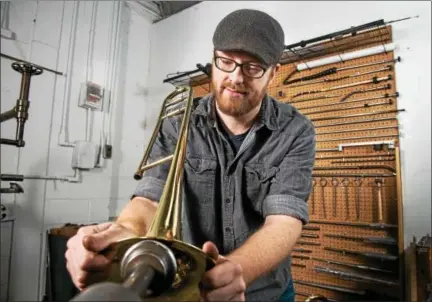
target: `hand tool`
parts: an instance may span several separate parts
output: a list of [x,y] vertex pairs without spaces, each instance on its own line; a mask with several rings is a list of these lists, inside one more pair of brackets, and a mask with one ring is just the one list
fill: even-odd
[[310,220],[310,223],[326,224],[331,225],[349,226],[376,229],[394,229],[398,227],[397,225],[388,224],[376,223],[356,222],[341,222],[337,221],[317,220]]
[[291,85],[290,88],[295,88],[307,85],[309,85],[321,83],[327,83],[334,82],[347,79],[375,73],[386,71],[392,71],[392,67],[391,65],[387,65],[386,67],[381,68],[363,72],[357,72],[349,75],[343,76],[336,78],[327,78],[319,80],[313,81],[307,81],[299,83],[300,84]]
[[338,179],[336,178],[332,178],[333,194],[333,204],[332,202],[333,217],[336,217],[336,212],[337,200],[336,189],[339,183]]
[[293,282],[298,284],[310,286],[320,288],[334,291],[349,294],[361,295],[365,295],[367,291],[361,290],[357,290],[344,287],[328,285],[326,284],[309,282],[300,280],[293,280]]
[[346,106],[342,108],[334,109],[335,108],[329,109],[312,111],[308,112],[304,112],[300,107],[299,109],[302,113],[309,116],[309,115],[327,113],[332,113],[340,111],[358,109],[375,107],[376,106],[392,105],[394,102],[391,98],[387,100],[382,102],[372,103],[365,103],[352,106]]
[[323,213],[323,217],[326,218],[326,210],[324,188],[327,184],[327,179],[323,178],[320,179],[321,193],[322,201]]
[[343,279],[353,281],[357,281],[375,284],[381,284],[389,286],[396,286],[399,284],[396,282],[379,278],[376,278],[361,274],[343,271],[331,269],[327,267],[314,266],[313,271],[335,275]]
[[305,245],[320,246],[321,244],[321,243],[309,241],[302,241],[300,240],[295,243],[301,245]]
[[363,252],[345,249],[336,248],[328,247],[324,247],[325,250],[342,253],[342,254],[355,255],[362,256],[368,258],[377,259],[383,261],[394,261],[398,259],[398,256],[391,255],[387,254],[372,252]]
[[314,178],[312,178],[312,188],[311,197],[312,209],[312,213],[310,214],[314,215],[315,213],[315,202],[314,197],[315,193],[316,179]]
[[377,195],[378,193],[377,203],[378,201],[378,221],[379,223],[383,223],[383,209],[382,192],[382,186],[383,180],[381,179],[376,179],[375,182],[377,184],[378,188]]
[[291,263],[291,266],[303,268],[306,268],[306,265],[302,264],[295,263]]
[[345,196],[346,214],[346,218],[348,221],[349,217],[349,193],[348,195],[349,186],[350,182],[348,178],[345,177],[342,182],[342,183],[344,187]]
[[[390,94],[386,93],[380,96],[355,99],[344,103],[336,102],[321,104],[319,106],[320,109],[324,107],[333,106],[346,106],[347,102],[349,104],[359,102],[369,101],[387,98],[391,98],[395,97],[395,98],[399,96],[399,92],[394,92],[396,93]],[[300,110],[318,109],[316,105],[312,106],[310,106],[298,108]],[[305,113],[308,114],[310,113]]]
[[389,237],[358,237],[345,235],[337,234],[324,234],[325,237],[340,239],[351,240],[356,241],[360,241],[365,243],[378,244],[386,245],[397,246],[397,240],[393,238]]
[[[392,63],[400,62],[401,60],[400,56],[399,55],[396,59],[379,61],[363,64],[354,65],[345,67],[333,67],[323,71],[316,73],[315,74],[291,80],[284,80],[283,85],[287,85],[298,82],[303,82],[308,81],[329,75],[334,74],[340,71],[344,71],[359,68],[370,66],[385,64]],[[320,83],[316,81],[315,81],[311,83]],[[321,82],[325,82],[325,80],[323,81],[319,81]]]
[[314,251],[310,250],[301,248],[293,248],[292,250],[293,252],[306,253],[311,253]]
[[[290,100],[286,102],[291,103],[289,104],[305,102],[315,100],[326,99],[338,97],[345,97],[348,95],[344,94],[340,94],[342,95],[324,95],[310,98],[306,98],[298,100]],[[371,88],[359,89],[361,90],[356,90],[356,93],[365,93],[383,90],[391,89],[391,84],[385,84],[387,85],[383,85]]]
[[292,258],[295,258],[303,260],[312,260],[326,263],[334,265],[338,265],[340,266],[358,269],[366,271],[375,272],[385,273],[390,274],[394,274],[394,272],[389,270],[378,268],[373,267],[360,264],[355,264],[343,262],[342,261],[330,260],[316,257],[308,256],[292,255]]
[[318,93],[331,91],[335,90],[348,88],[373,83],[373,84],[377,84],[381,82],[391,80],[393,79],[392,75],[389,75],[385,77],[374,77],[369,80],[361,81],[343,85],[328,87],[330,88],[325,88],[317,90],[306,91],[295,94],[292,98],[293,99],[299,96]]
[[298,255],[292,254],[291,257],[294,258],[303,260],[307,260],[311,258],[310,257],[302,255]]
[[304,230],[314,231],[318,231],[321,229],[319,228],[321,227],[317,226],[306,225],[301,228]]
[[308,238],[319,238],[319,235],[315,234],[303,233],[301,233],[301,237]]

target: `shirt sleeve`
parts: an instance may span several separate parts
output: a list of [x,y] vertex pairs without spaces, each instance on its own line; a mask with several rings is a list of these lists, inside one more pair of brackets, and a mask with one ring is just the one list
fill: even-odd
[[[168,162],[158,165],[145,171],[143,177],[139,182],[131,198],[137,196],[146,198],[159,203],[165,183],[171,163],[169,160]],[[177,143],[177,132],[174,125],[170,119],[164,120],[151,150],[147,164],[148,164],[173,154]]]
[[265,218],[268,215],[287,215],[295,217],[302,221],[303,224],[307,224],[309,220],[309,214],[307,201],[311,192],[312,184],[312,172],[315,159],[315,142],[316,144],[314,125],[308,120],[305,126],[293,142],[287,153],[282,161],[270,187],[269,193],[263,201],[263,213]]

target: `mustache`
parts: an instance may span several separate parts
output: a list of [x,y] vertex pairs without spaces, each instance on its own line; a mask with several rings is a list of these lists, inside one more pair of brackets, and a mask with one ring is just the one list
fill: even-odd
[[229,83],[224,83],[222,86],[222,88],[228,88],[236,92],[243,93],[248,93],[248,89],[246,87],[232,84],[228,82]]

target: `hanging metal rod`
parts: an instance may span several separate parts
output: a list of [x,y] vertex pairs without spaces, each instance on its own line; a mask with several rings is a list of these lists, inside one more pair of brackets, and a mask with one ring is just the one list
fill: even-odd
[[369,108],[378,106],[391,105],[393,104],[393,100],[391,99],[388,100],[383,102],[373,103],[366,103],[359,105],[355,105],[353,106],[336,109],[329,109],[317,111],[310,112],[304,113],[307,115],[321,114],[322,113],[343,111],[348,110],[364,108]]
[[353,83],[325,88],[317,90],[306,91],[302,92],[296,94],[292,97],[293,99],[299,96],[318,93],[331,91],[336,90],[353,87],[366,84],[370,84],[371,83],[376,84],[385,81],[392,80],[392,75],[389,75],[385,77],[376,77],[376,76],[369,80],[361,81]]
[[343,99],[347,99],[349,97],[354,94],[363,93],[373,92],[375,91],[391,89],[391,84],[387,84],[385,85],[369,88],[356,90],[348,94],[330,95],[325,95],[316,97],[308,98],[297,100],[290,100],[289,102],[290,104],[303,102],[315,100],[325,99],[339,97],[343,97]]
[[392,23],[408,20],[412,18],[417,18],[420,16],[416,15],[418,16],[414,16],[398,19],[385,22],[384,19],[382,19],[360,25],[359,26],[351,27],[347,29],[335,32],[307,40],[303,40],[299,42],[285,46],[285,49],[289,50],[294,48],[301,47],[303,48],[311,44],[319,42],[320,43],[327,41],[331,41],[337,39],[339,39],[345,35],[349,35],[353,36],[357,34],[362,31],[374,28],[382,27]]
[[288,81],[288,77],[283,83],[285,85],[289,85],[293,83],[306,81],[309,83],[305,83],[298,85],[294,85],[290,87],[296,87],[316,83],[333,81],[330,79],[325,79],[311,82],[309,81],[315,79],[334,74],[338,72],[343,71],[359,68],[377,65],[393,63],[400,62],[401,60],[400,56],[395,59],[379,61],[375,62],[350,66],[344,67],[333,67],[317,73]]
[[[329,103],[327,104],[319,105],[320,108],[324,107],[333,106],[341,106],[341,105],[345,106],[345,104],[355,103],[358,102],[376,100],[386,98],[399,97],[399,93],[398,92],[394,92],[396,93],[390,94],[386,93],[383,95],[375,97],[363,98],[351,100],[344,103],[336,102]],[[299,110],[306,110],[311,109],[315,109],[318,107],[315,105],[313,106],[303,107],[301,108],[295,107]],[[311,112],[307,112],[304,114],[309,114],[313,113],[313,111]]]

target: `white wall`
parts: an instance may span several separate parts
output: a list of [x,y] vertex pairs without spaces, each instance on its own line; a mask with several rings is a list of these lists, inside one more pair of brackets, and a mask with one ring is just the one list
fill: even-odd
[[212,51],[212,35],[217,24],[225,15],[234,10],[242,8],[260,9],[270,14],[280,22],[285,32],[285,43],[289,44],[380,19],[387,21],[420,14],[419,18],[393,24],[393,39],[400,47],[394,54],[402,56],[403,62],[396,65],[397,90],[402,94],[398,100],[399,108],[405,108],[407,112],[399,115],[402,132],[401,147],[405,240],[407,246],[414,235],[423,236],[431,232],[431,114],[431,59],[431,2],[399,1],[395,2],[383,1],[279,1],[205,1],[156,24],[152,27],[152,37],[149,85],[155,98],[159,98],[172,89],[168,84],[160,85],[166,74],[178,71],[195,69],[195,63],[210,63]]
[[[33,301],[41,299],[44,292],[44,282],[45,236],[46,229],[66,223],[90,223],[108,220],[108,216],[115,216],[117,211],[128,199],[136,184],[133,175],[144,147],[144,139],[148,136],[147,131],[142,125],[146,112],[145,84],[148,76],[150,22],[131,7],[125,4],[122,15],[119,68],[114,74],[118,79],[114,90],[111,128],[112,132],[113,158],[106,161],[103,168],[82,172],[82,183],[39,180],[26,180],[21,183],[25,194],[2,194],[1,200],[4,205],[14,204],[14,213],[16,217],[13,250],[11,284],[12,301]],[[86,78],[87,57],[90,23],[93,5],[93,1],[80,1],[72,71],[67,71],[74,1],[11,1],[9,29],[16,33],[16,40],[1,39],[1,52],[65,73],[62,77],[46,71],[42,75],[31,77],[29,118],[26,124],[25,135],[26,147],[19,149],[13,146],[1,145],[1,173],[17,173],[27,175],[43,175],[63,177],[73,175],[71,167],[72,148],[58,146],[63,102],[67,80],[71,79],[68,141],[85,140],[86,112],[77,106],[79,86]],[[89,79],[105,86],[107,76],[109,40],[115,33],[111,17],[117,5],[116,1],[101,1],[97,3],[93,61],[93,75]],[[18,98],[21,76],[10,68],[12,61],[1,57],[1,112],[11,109]],[[97,111],[90,120],[92,126],[90,139],[99,144],[103,114]],[[1,137],[14,138],[16,123],[12,120],[1,124]],[[9,182],[2,182],[2,187],[9,187]],[[107,115],[105,125],[109,128]]]

